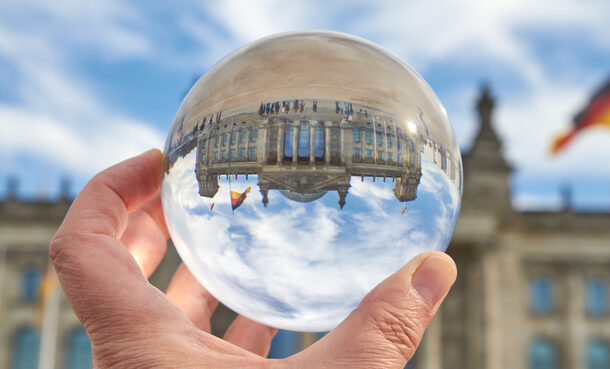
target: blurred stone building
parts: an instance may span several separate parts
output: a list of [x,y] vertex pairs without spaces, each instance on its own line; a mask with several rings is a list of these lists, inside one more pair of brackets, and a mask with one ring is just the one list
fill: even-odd
[[487,89],[483,89],[477,103],[480,128],[469,153],[463,156],[464,188],[461,214],[448,252],[458,264],[458,279],[439,313],[426,333],[425,339],[416,356],[414,368],[442,369],[578,368],[597,369],[610,368],[610,212],[601,213],[573,212],[568,202],[560,212],[520,212],[511,207],[509,183],[511,168],[502,157],[501,144],[492,125],[494,102]]
[[[421,369],[512,369],[516,368],[557,369],[610,369],[610,212],[600,213],[573,212],[568,204],[559,212],[520,212],[511,207],[509,181],[511,169],[502,156],[501,143],[492,126],[493,100],[484,88],[477,103],[480,129],[469,153],[464,156],[464,192],[461,214],[448,252],[456,261],[460,275],[446,301],[427,331],[421,346],[407,367]],[[39,287],[47,262],[48,243],[61,221],[69,205],[67,191],[59,200],[19,202],[13,188],[0,204],[0,368],[37,368],[41,337],[47,335],[54,337],[52,348],[55,368],[83,368],[90,364],[89,341],[64,297],[58,294],[54,311],[37,309]],[[274,341],[270,356],[279,357],[286,356],[312,343],[321,335],[281,331]],[[171,247],[164,261],[150,281],[163,290],[180,260]],[[232,313],[222,307],[213,318],[213,332],[220,335],[232,318]],[[434,160],[444,161],[442,154],[430,156]]]

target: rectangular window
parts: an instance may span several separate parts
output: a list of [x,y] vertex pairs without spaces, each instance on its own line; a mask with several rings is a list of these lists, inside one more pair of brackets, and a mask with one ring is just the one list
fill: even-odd
[[231,145],[235,145],[236,143],[237,132],[231,132]]
[[608,305],[608,293],[607,284],[602,280],[590,280],[586,282],[586,304],[587,312],[592,315],[603,315],[609,312]]
[[407,141],[409,142],[409,151],[413,152],[414,150],[415,152],[414,147],[414,142],[411,140]]
[[354,151],[354,157],[356,158],[360,158],[360,150],[359,148],[355,148]]
[[288,127],[285,129],[284,148],[284,157],[289,159],[293,158],[294,133],[293,129],[295,128],[291,127]]
[[245,143],[246,142],[247,130],[246,128],[241,128],[240,131],[240,138],[239,142],[241,143]]
[[400,129],[396,128],[396,146],[399,151],[401,148],[401,142],[400,144],[401,139],[400,137],[399,130]]
[[227,132],[223,133],[222,142],[222,146],[226,146],[227,142],[227,133],[225,133]]
[[214,152],[214,159],[217,160],[218,158],[218,152]]
[[387,138],[387,144],[388,148],[391,148],[392,146],[393,140],[394,142],[394,137],[392,135],[388,135],[386,136]]
[[305,121],[300,123],[298,135],[298,158],[303,159],[309,159],[310,143],[310,133],[309,126],[310,126],[309,122]]
[[245,150],[244,148],[240,148],[239,151],[239,157],[242,157],[242,159],[245,155]]
[[530,281],[530,307],[532,312],[538,314],[548,314],[552,312],[554,308],[554,304],[553,287],[552,283],[549,279],[545,278],[538,278]]
[[250,149],[250,157],[254,158],[255,156],[256,158],[256,147],[252,146]]
[[315,159],[322,159],[324,154],[325,141],[324,132],[325,132],[324,127],[322,124],[318,124],[315,128],[314,135],[314,155]]
[[379,160],[383,160],[383,153],[382,151],[378,151],[377,154],[377,159]]
[[37,299],[39,292],[40,288],[40,284],[42,280],[42,274],[40,270],[36,268],[31,267],[27,268],[21,272],[21,300],[27,302],[33,302]]
[[372,143],[372,130],[370,129],[365,129],[365,141],[367,145],[371,145]]
[[353,130],[353,136],[355,144],[360,142],[360,129],[358,127],[354,127]]
[[216,135],[215,140],[215,147],[218,147],[220,143],[220,136],[218,135]]
[[225,159],[226,157],[226,151],[222,151],[221,155],[222,159]]
[[414,157],[410,157],[409,159],[409,163],[411,167],[415,165],[415,159]]
[[252,127],[251,131],[251,135],[250,140],[251,138],[251,142],[256,142],[257,140],[257,132],[258,128],[256,127]]
[[372,150],[366,150],[366,156],[368,159],[372,159]]
[[230,151],[230,158],[235,158],[235,151],[236,150],[232,149]]
[[378,146],[381,146],[383,143],[382,139],[382,135],[381,132],[376,132],[376,141]]
[[391,161],[392,161],[392,153],[390,152],[388,152],[388,160]]

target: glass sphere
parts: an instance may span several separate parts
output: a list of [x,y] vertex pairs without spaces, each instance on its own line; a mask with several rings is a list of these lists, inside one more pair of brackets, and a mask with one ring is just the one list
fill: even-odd
[[416,72],[393,54],[366,40],[339,33],[314,31],[275,35],[249,44],[226,56],[195,83],[178,110],[166,141],[162,199],[168,230],[180,256],[199,282],[222,303],[248,318],[278,328],[300,331],[322,331],[331,329],[343,320],[370,290],[418,254],[428,250],[446,250],[458,216],[462,189],[462,168],[460,151],[445,111],[434,92]]

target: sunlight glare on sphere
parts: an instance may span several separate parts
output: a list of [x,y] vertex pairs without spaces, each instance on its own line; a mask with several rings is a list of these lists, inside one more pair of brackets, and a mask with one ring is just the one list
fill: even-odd
[[416,72],[397,57],[373,43],[349,35],[318,31],[281,34],[250,43],[225,57],[199,79],[182,102],[166,140],[162,198],[165,217],[174,245],[191,272],[212,295],[239,314],[269,326],[298,331],[322,331],[334,328],[357,306],[367,292],[418,254],[428,250],[446,250],[458,216],[462,189],[462,165],[459,149],[445,110],[429,86]]

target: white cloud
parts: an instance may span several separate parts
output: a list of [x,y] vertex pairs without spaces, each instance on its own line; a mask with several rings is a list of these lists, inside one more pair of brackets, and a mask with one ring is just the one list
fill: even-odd
[[116,111],[95,94],[95,82],[74,72],[75,59],[88,52],[106,58],[127,58],[146,55],[150,50],[150,45],[141,28],[143,23],[137,12],[119,3],[107,2],[84,3],[72,1],[22,3],[9,1],[3,5],[0,26],[0,59],[16,71],[15,83],[12,87],[12,97],[19,102],[12,105],[0,104],[0,139],[3,165],[14,168],[22,157],[49,163],[78,178],[84,178],[114,163],[153,147],[162,147],[163,135],[148,124]]
[[142,15],[141,11],[133,8],[123,2],[109,1],[93,1],[85,3],[73,0],[62,0],[50,2],[42,0],[22,1],[13,1],[9,0],[2,5],[4,15],[0,19],[4,18],[5,22],[12,24],[12,30],[20,36],[30,36],[45,41],[50,47],[64,51],[68,48],[72,51],[95,51],[96,57],[120,58],[147,55],[151,50],[150,26]]
[[[391,192],[392,182],[361,182],[355,177],[345,207],[339,210],[336,192],[330,191],[318,200],[308,203],[293,202],[274,190],[270,190],[268,207],[262,207],[256,176],[232,180],[233,191],[242,191],[250,185],[252,190],[241,207],[232,213],[229,203],[229,187],[225,178],[220,181],[221,188],[212,200],[199,196],[194,172],[195,154],[195,149],[183,158],[178,159],[163,180],[162,191],[163,203],[170,234],[185,263],[209,291],[230,307],[251,318],[278,327],[307,330],[328,329],[341,321],[370,289],[417,254],[430,249],[443,250],[449,242],[458,209],[459,195],[444,173],[433,164],[426,163],[416,202],[399,203]],[[402,216],[401,211],[406,204],[409,210]],[[217,203],[211,210],[211,202]]]
[[83,176],[89,176],[110,165],[129,157],[133,156],[153,147],[161,147],[163,137],[154,129],[143,123],[119,117],[105,116],[105,120],[101,122],[97,119],[92,119],[91,126],[81,130],[75,129],[45,114],[38,114],[27,110],[0,105],[0,122],[7,122],[0,125],[0,152],[5,159],[21,155],[29,155],[53,162]]

